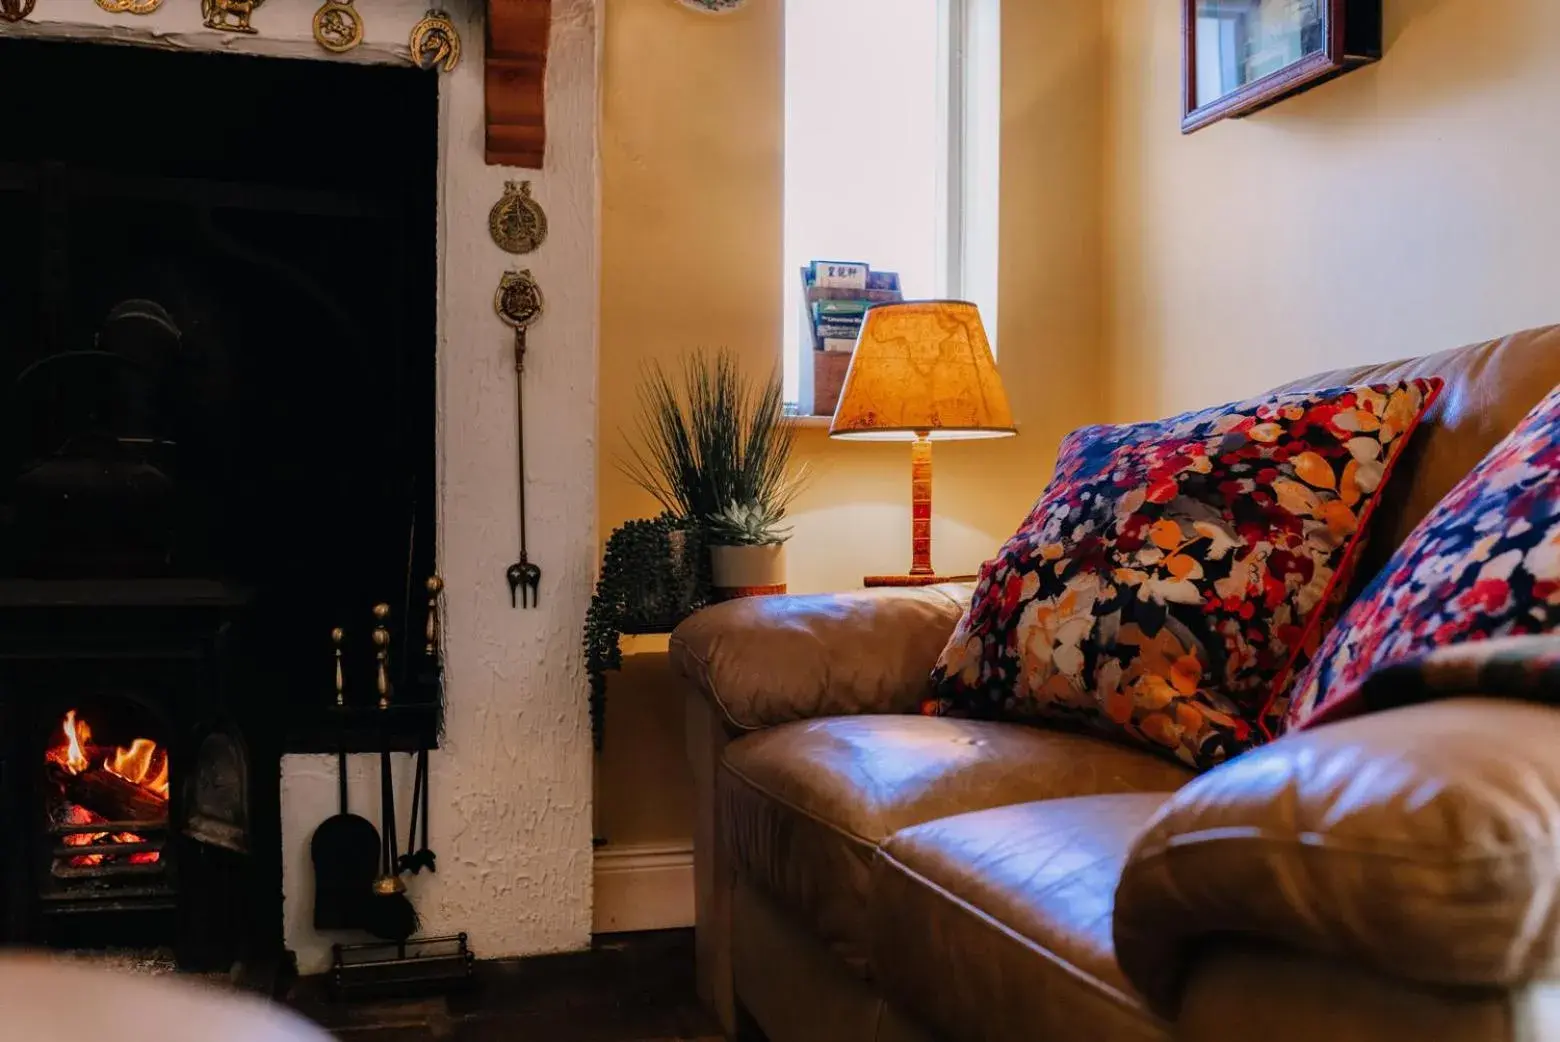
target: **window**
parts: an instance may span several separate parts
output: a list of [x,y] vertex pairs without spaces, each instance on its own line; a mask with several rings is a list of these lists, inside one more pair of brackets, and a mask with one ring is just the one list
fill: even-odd
[[807,402],[801,383],[803,341],[800,270],[813,260],[856,261],[899,273],[905,299],[952,297],[976,301],[995,341],[1000,53],[999,0],[786,0],[786,104],[784,250],[784,353],[787,400]]

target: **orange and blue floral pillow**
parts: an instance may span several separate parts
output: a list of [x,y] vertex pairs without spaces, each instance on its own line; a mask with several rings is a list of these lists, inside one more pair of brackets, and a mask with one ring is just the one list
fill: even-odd
[[1275,395],[1147,423],[1082,428],[1064,440],[1054,478],[1016,534],[981,571],[974,598],[938,662],[925,713],[1067,726],[1136,743],[1200,768],[1208,768],[1272,736],[1282,717],[1263,718],[1331,615],[1335,591],[1346,588],[1370,514],[1400,452],[1441,387],[1439,379]]
[[1504,637],[1546,633],[1560,626],[1560,388],[1555,389],[1466,477],[1420,523],[1348,611],[1295,681],[1284,720],[1284,730],[1303,728],[1365,712],[1384,701],[1367,690],[1372,673],[1382,672],[1381,683],[1394,681],[1393,667],[1434,669],[1440,661],[1478,662],[1478,651],[1446,652],[1427,660],[1419,658],[1447,646]]

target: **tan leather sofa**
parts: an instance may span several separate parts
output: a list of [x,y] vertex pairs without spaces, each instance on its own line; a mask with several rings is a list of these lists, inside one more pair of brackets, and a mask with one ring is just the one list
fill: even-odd
[[[1082,736],[1011,725],[915,717],[931,668],[970,593],[951,587],[755,599],[719,605],[685,622],[672,637],[673,661],[691,683],[688,742],[699,794],[696,854],[699,986],[729,1034],[764,1034],[771,1042],[1189,1040],[1314,1042],[1560,1039],[1560,710],[1476,697],[1397,710],[1288,737],[1198,777],[1163,759]],[[1448,385],[1397,474],[1375,524],[1367,576],[1446,492],[1560,379],[1560,328],[1550,328],[1416,360],[1319,375],[1291,388],[1440,374]]]

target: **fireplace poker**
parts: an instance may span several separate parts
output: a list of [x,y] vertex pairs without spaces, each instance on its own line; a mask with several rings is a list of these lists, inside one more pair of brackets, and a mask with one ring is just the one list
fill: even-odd
[[[431,874],[436,872],[436,854],[430,849],[429,834],[430,784],[429,763],[430,750],[424,746],[417,754],[406,851],[398,861],[399,870],[416,875],[425,867]],[[425,630],[424,665],[422,675],[427,686],[434,691],[440,690],[442,671],[440,652],[439,597],[443,590],[443,581],[438,575],[428,577],[425,586],[428,596]],[[418,828],[421,824],[421,842],[418,846]]]

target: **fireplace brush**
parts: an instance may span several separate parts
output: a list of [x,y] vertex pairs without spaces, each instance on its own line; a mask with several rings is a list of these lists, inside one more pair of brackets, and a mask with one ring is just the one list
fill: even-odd
[[[365,927],[369,933],[384,940],[403,941],[413,935],[418,927],[418,916],[405,892],[406,888],[398,872],[396,845],[396,824],[388,726],[383,726],[381,738],[381,787],[382,803],[380,876],[373,882],[372,895],[367,904]],[[388,670],[389,633],[385,625],[391,611],[387,604],[378,604],[373,609],[376,626],[373,632],[373,641],[376,648],[376,679],[381,722],[387,725],[391,694]]]

